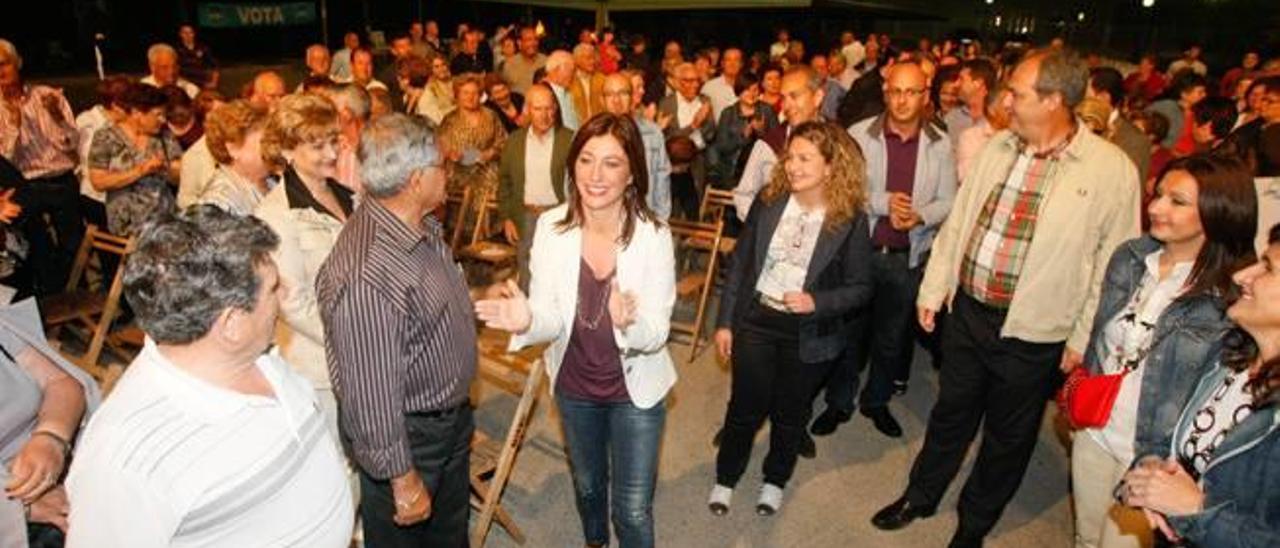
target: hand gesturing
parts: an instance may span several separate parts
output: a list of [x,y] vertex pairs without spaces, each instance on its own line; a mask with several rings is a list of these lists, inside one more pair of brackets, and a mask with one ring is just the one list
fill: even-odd
[[505,287],[501,289],[502,298],[480,300],[475,303],[475,312],[477,317],[485,323],[487,327],[498,329],[514,333],[522,333],[528,330],[531,323],[531,313],[528,301],[525,295],[513,280],[507,280]]

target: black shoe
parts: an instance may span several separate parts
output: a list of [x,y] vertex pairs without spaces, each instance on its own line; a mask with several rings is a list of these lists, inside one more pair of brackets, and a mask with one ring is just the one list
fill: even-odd
[[905,381],[898,381],[894,380],[893,383],[893,396],[901,396],[906,394],[908,386],[908,383]]
[[816,446],[812,437],[806,432],[801,434],[802,435],[797,452],[799,456],[809,459],[812,459],[816,457]]
[[870,521],[878,529],[890,531],[904,528],[916,519],[931,517],[937,509],[933,507],[920,507],[910,504],[905,495],[899,499],[877,512]]
[[982,535],[972,534],[957,530],[948,544],[948,548],[982,548],[984,539]]
[[886,436],[893,438],[897,438],[901,437],[903,433],[901,427],[888,410],[886,406],[877,406],[879,407],[865,408],[861,410],[861,414],[871,419],[876,429]]
[[825,411],[815,420],[811,426],[810,431],[813,435],[820,436],[825,436],[831,434],[837,429],[839,425],[849,420],[852,413],[848,411],[844,411],[831,407],[827,407]]

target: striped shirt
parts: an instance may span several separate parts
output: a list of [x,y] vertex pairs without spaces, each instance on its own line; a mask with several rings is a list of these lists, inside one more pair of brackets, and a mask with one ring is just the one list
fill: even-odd
[[982,207],[967,245],[960,272],[960,286],[973,298],[992,307],[1009,308],[1035,230],[1041,202],[1046,193],[1046,183],[1053,179],[1049,175],[1057,164],[1057,158],[1035,155],[1025,150],[1017,156],[1004,182],[993,188]]
[[68,173],[75,169],[79,161],[79,132],[70,106],[60,91],[47,86],[24,86],[22,95],[16,105],[7,99],[0,99],[0,155],[6,158],[18,168],[26,179],[35,179]]
[[66,483],[71,509],[67,547],[258,546],[346,547],[350,541],[354,519],[352,498],[339,448],[328,432],[309,382],[296,374],[275,354],[261,356],[255,363],[275,393],[274,398],[238,393],[201,381],[173,365],[149,339],[107,400],[92,417],[82,437]]
[[405,414],[451,409],[466,402],[477,362],[474,312],[463,274],[441,236],[441,226],[432,216],[423,217],[424,232],[405,224],[378,201],[366,199],[348,220],[316,280],[330,374],[340,405],[340,424],[345,437],[349,439],[355,460],[365,472],[380,480],[400,476],[412,469],[412,459],[405,426]]

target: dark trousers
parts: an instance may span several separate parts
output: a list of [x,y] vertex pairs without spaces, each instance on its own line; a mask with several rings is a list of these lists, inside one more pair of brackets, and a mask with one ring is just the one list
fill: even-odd
[[798,448],[812,412],[811,402],[831,363],[802,363],[799,358],[798,332],[800,321],[798,316],[772,310],[755,302],[740,324],[734,326],[732,351],[733,365],[731,392],[716,464],[717,483],[730,487],[735,486],[745,471],[750,455],[754,436],[767,417],[771,424],[769,450],[763,466],[765,482],[783,487],[790,478],[796,464]]
[[936,506],[958,471],[981,422],[984,433],[977,459],[963,490],[958,507],[960,531],[979,536],[989,532],[1020,485],[1035,445],[1046,403],[1058,380],[1058,366],[1064,343],[1034,343],[999,336],[1006,312],[985,306],[962,292],[957,294],[942,342],[946,361],[942,365],[939,378],[940,393],[929,419],[924,444],[912,468],[906,495],[911,504],[926,507]]
[[578,399],[559,393],[556,398],[560,412],[573,476],[577,507],[587,544],[609,545],[609,519],[610,513],[621,548],[652,548],[655,544],[653,510],[653,499],[657,477],[659,449],[666,416],[665,402],[661,402],[648,409],[640,409],[630,402],[600,402]]
[[431,498],[431,515],[426,521],[407,527],[400,527],[392,521],[396,511],[390,481],[375,479],[361,471],[360,476],[361,499],[360,504],[365,546],[372,548],[392,547],[397,548],[461,548],[467,546],[470,505],[469,468],[470,444],[474,427],[470,406],[464,405],[454,413],[436,417],[409,415],[405,416],[406,430],[414,464]]
[[876,253],[871,256],[871,266],[874,288],[871,304],[857,313],[857,318],[851,324],[850,344],[832,368],[825,386],[825,400],[828,407],[851,413],[854,408],[854,394],[858,387],[860,374],[870,363],[870,370],[859,400],[860,407],[864,409],[886,406],[892,394],[894,380],[905,381],[909,376],[913,352],[915,313],[915,302],[921,275],[921,268],[912,269],[908,267],[908,253]]
[[23,207],[23,211],[17,223],[30,245],[29,262],[32,268],[32,291],[37,295],[46,295],[62,291],[67,281],[74,258],[83,237],[83,229],[79,203],[79,182],[72,172],[59,175],[29,180],[17,185],[14,200]]
[[699,207],[699,193],[693,172],[691,170],[681,173],[672,173],[671,178],[671,190],[673,201],[673,206],[672,218],[696,220]]

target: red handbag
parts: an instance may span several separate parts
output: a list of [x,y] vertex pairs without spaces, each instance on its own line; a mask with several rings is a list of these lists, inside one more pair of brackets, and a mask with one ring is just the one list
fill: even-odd
[[1109,419],[1116,399],[1125,377],[1132,370],[1127,368],[1120,373],[1092,375],[1085,366],[1080,366],[1070,372],[1055,398],[1060,410],[1073,429],[1096,428],[1106,425]]

